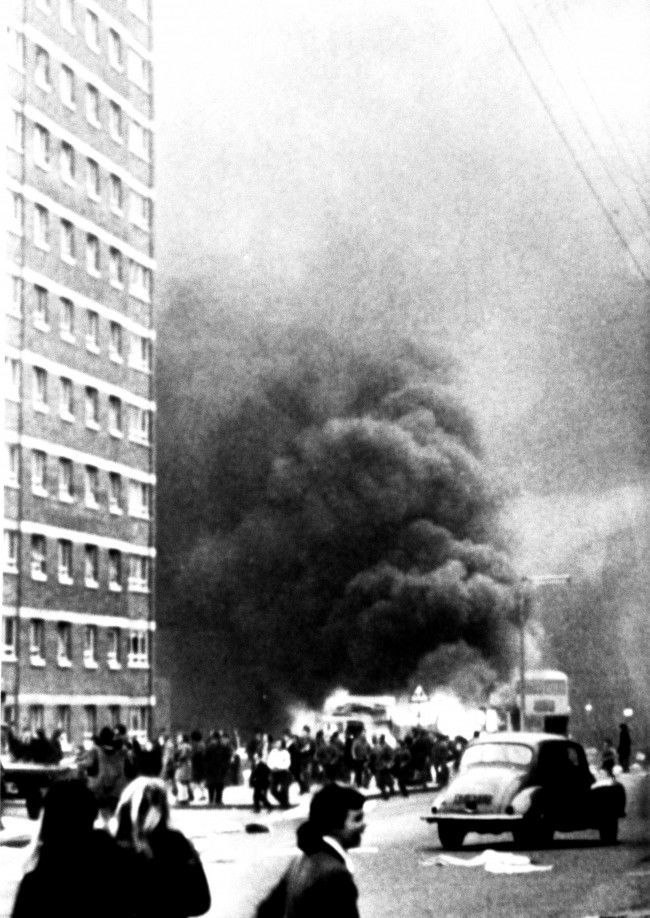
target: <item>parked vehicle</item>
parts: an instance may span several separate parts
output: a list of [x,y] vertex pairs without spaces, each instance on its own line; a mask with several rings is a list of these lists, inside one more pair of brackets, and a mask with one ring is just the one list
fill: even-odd
[[486,734],[470,743],[462,756],[457,774],[435,798],[431,816],[423,817],[426,821],[437,825],[441,846],[447,850],[460,847],[469,831],[487,834],[512,833],[516,844],[522,847],[542,847],[551,844],[555,832],[569,832],[596,829],[604,845],[617,842],[619,819],[625,815],[626,795],[622,785],[611,779],[597,780],[590,770],[583,747],[576,742],[554,734],[516,732],[503,732],[494,734]]
[[40,813],[45,792],[52,782],[58,778],[76,774],[77,770],[76,765],[73,760],[67,760],[54,764],[45,764],[22,761],[12,761],[7,758],[3,757],[0,766],[0,776],[2,785],[0,792],[2,799],[24,799],[29,819],[37,819]]

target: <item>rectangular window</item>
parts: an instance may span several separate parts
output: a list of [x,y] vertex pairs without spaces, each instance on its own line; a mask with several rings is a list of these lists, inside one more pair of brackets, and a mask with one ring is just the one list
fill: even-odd
[[28,728],[31,734],[35,734],[38,730],[43,730],[44,726],[44,706],[39,704],[33,704],[28,706]]
[[100,267],[101,269],[100,258],[100,246],[98,237],[92,234],[87,234],[86,241],[86,269],[89,274],[95,277],[101,277]]
[[66,30],[70,32],[75,32],[74,23],[74,0],[60,0],[60,19],[61,23]]
[[129,735],[132,736],[141,743],[146,743],[149,732],[149,710],[146,706],[129,707],[128,716],[128,727]]
[[40,286],[36,285],[34,288],[35,301],[34,310],[34,326],[39,329],[46,332],[50,330],[49,295],[48,290]]
[[11,233],[18,236],[22,236],[24,231],[24,201],[22,196],[19,192],[9,191],[10,200],[9,219],[9,224],[8,228]]
[[118,322],[111,321],[109,325],[109,356],[112,361],[120,364],[123,360],[123,332],[122,327]]
[[147,668],[149,659],[148,647],[149,643],[148,638],[148,632],[144,630],[134,630],[129,632],[129,646],[127,664],[129,667],[140,668]]
[[32,450],[32,494],[43,497],[48,496],[47,485],[47,457],[46,453],[40,450]]
[[97,668],[96,652],[97,646],[97,628],[93,625],[86,625],[84,631],[84,640],[83,661],[85,668]]
[[129,514],[134,517],[142,519],[149,519],[150,515],[151,499],[151,493],[150,486],[146,483],[131,480],[129,494]]
[[99,317],[98,313],[92,310],[87,310],[85,345],[87,350],[93,353],[99,353]]
[[20,450],[18,444],[12,443],[5,444],[6,450],[6,466],[4,482],[6,486],[15,487],[19,487],[20,461]]
[[42,412],[46,412],[49,410],[47,402],[47,371],[40,367],[33,367],[33,405],[35,410]]
[[60,336],[63,340],[74,343],[74,305],[72,301],[65,297],[61,297],[59,303],[60,308],[59,313],[59,326]]
[[34,160],[37,165],[44,169],[49,170],[51,159],[51,149],[50,134],[48,130],[41,125],[36,123],[34,126]]
[[109,103],[109,134],[117,143],[122,143],[123,137],[123,122],[122,109],[119,104],[111,100]]
[[109,432],[112,436],[123,437],[123,428],[122,403],[121,399],[115,396],[109,396],[108,402]]
[[99,93],[96,87],[91,84],[86,84],[85,108],[87,121],[92,125],[99,128],[101,125],[99,115]]
[[[119,628],[110,628],[108,635],[108,642],[107,661],[110,668],[119,668],[121,664],[121,632]],[[119,708],[118,710],[118,723],[119,721]]]
[[149,303],[151,290],[151,271],[138,262],[131,260],[130,263],[129,286],[129,293]]
[[115,472],[109,472],[109,511],[113,514],[119,515],[123,513],[122,506],[122,479],[120,474]]
[[123,259],[122,254],[118,249],[111,247],[109,250],[109,277],[111,285],[119,289],[123,289],[124,284],[123,267]]
[[4,530],[4,554],[3,569],[5,573],[18,573],[19,539],[19,533],[14,530]]
[[129,200],[130,205],[129,216],[131,223],[148,232],[150,230],[151,208],[151,202],[149,198],[136,192],[131,189]]
[[38,581],[47,581],[47,567],[46,540],[43,535],[36,534],[32,534],[31,539],[30,568],[32,579]]
[[84,735],[85,739],[90,739],[97,734],[97,709],[95,705],[89,705],[84,707],[85,725]]
[[133,334],[131,341],[131,348],[129,364],[133,368],[147,373],[151,371],[152,363],[152,344],[151,339],[143,336]]
[[122,71],[123,61],[122,41],[120,34],[115,30],[111,28],[108,33],[108,57],[109,63],[114,70]]
[[71,541],[63,539],[58,540],[58,577],[59,583],[70,586],[73,582],[73,546]]
[[149,77],[150,71],[148,61],[133,49],[129,47],[127,62],[127,73],[130,80],[146,92],[150,90],[150,81]]
[[129,574],[128,587],[131,592],[148,593],[149,591],[150,566],[148,557],[137,555],[131,555],[129,565]]
[[87,588],[96,589],[99,584],[99,554],[97,545],[86,545],[84,555],[84,583]]
[[61,259],[71,265],[76,264],[75,249],[75,232],[73,224],[68,220],[61,218],[60,225]]
[[10,112],[9,140],[8,145],[17,152],[22,152],[24,148],[24,117],[22,113],[12,109]]
[[85,392],[85,421],[86,427],[95,430],[99,430],[99,397],[98,390],[92,387],[86,387]]
[[74,421],[74,390],[72,380],[65,377],[60,377],[59,412],[62,419],[70,422]]
[[37,86],[44,90],[49,92],[51,88],[50,59],[48,52],[37,45],[36,50],[36,59],[34,80]]
[[73,146],[62,140],[60,154],[60,171],[63,181],[74,186],[75,180],[75,152]]
[[60,93],[62,102],[70,109],[74,109],[76,96],[75,89],[75,78],[74,71],[68,66],[62,63],[60,74]]
[[11,289],[7,312],[12,315],[20,317],[22,314],[22,308],[24,284],[22,278],[14,276],[12,276],[10,281]]
[[99,52],[99,20],[97,14],[90,10],[86,10],[85,23],[85,37],[88,47],[95,52]]
[[150,413],[148,410],[137,406],[131,406],[131,418],[129,435],[131,440],[144,445],[148,445],[150,441],[150,432],[151,428]]
[[65,503],[70,503],[74,500],[73,477],[73,461],[65,457],[60,457],[58,463],[58,496],[59,500]]
[[128,10],[144,22],[148,22],[148,0],[128,0]]
[[56,711],[57,709],[56,719],[57,727],[61,732],[61,741],[64,746],[70,745],[71,731],[71,724],[72,720],[71,713],[71,707],[68,705],[58,705]]
[[2,618],[2,656],[4,660],[16,660],[17,637],[16,617],[5,615]]
[[88,157],[87,162],[86,191],[89,197],[97,201],[100,199],[100,172],[98,163],[94,160]]
[[109,590],[117,592],[122,590],[122,558],[120,550],[111,549],[108,553],[108,582]]
[[36,246],[44,250],[49,251],[49,211],[43,205],[35,204],[34,209],[34,230],[33,241]]
[[148,162],[150,158],[151,139],[149,130],[137,122],[131,120],[129,126],[129,150],[138,157]]
[[121,178],[114,174],[110,174],[110,209],[116,213],[121,214],[123,210],[123,187]]
[[44,621],[39,619],[31,619],[29,627],[29,648],[30,660],[32,664],[45,663],[45,630]]
[[5,357],[5,398],[12,401],[20,401],[20,390],[21,368],[18,358]]
[[85,507],[92,509],[99,509],[99,472],[97,467],[89,465],[85,465]]
[[57,661],[58,665],[67,667],[71,666],[72,654],[72,643],[71,624],[68,622],[59,622],[57,626]]

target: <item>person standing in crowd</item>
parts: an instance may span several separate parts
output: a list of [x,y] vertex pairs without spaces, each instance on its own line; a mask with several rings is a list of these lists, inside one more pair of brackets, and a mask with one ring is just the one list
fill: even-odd
[[270,787],[271,773],[267,764],[257,753],[253,753],[252,766],[249,781],[249,785],[253,791],[253,808],[254,812],[259,813],[263,805],[270,812],[272,808],[270,801],[268,799],[268,792]]
[[88,786],[95,795],[101,816],[106,824],[114,812],[121,794],[131,778],[129,753],[111,727],[105,725],[98,735],[91,750],[82,760],[81,766],[88,778]]
[[[113,896],[107,897],[113,905],[113,914],[123,914],[133,918],[184,918],[201,915],[209,910],[211,903],[209,886],[198,854],[190,842],[181,832],[170,827],[168,798],[164,782],[160,778],[140,777],[132,781],[122,794],[116,812],[116,842],[125,859],[123,873],[128,889],[127,898],[115,900]],[[112,874],[105,875],[113,882]]]
[[193,796],[191,784],[192,778],[192,748],[190,742],[190,738],[188,734],[179,734],[176,747],[174,764],[175,766],[174,779],[176,787],[177,802],[181,805],[186,805],[192,802]]
[[298,781],[301,794],[305,794],[310,792],[313,772],[313,765],[315,746],[310,727],[306,724],[299,739],[299,776]]
[[205,751],[205,772],[208,795],[208,805],[219,807],[223,806],[223,794],[231,763],[232,751],[227,735],[215,730],[211,735]]
[[619,737],[617,749],[619,763],[624,773],[628,773],[629,769],[631,754],[631,735],[627,724],[623,722],[619,726]]
[[290,769],[291,761],[289,752],[286,748],[284,741],[279,740],[274,742],[268,756],[267,763],[271,773],[270,791],[283,809],[287,809],[289,805],[289,791],[292,781],[292,777]]
[[404,740],[399,740],[396,748],[394,752],[394,758],[393,773],[398,785],[398,787],[402,796],[408,797],[408,781],[411,768],[412,757],[408,746]]
[[365,729],[362,729],[358,736],[353,740],[351,748],[352,772],[353,770],[355,785],[359,788],[367,788],[369,783],[370,775],[369,764],[370,760],[371,748]]
[[610,738],[605,738],[601,758],[601,768],[610,778],[613,777],[613,771],[616,764],[616,751]]
[[[116,915],[115,904],[125,901],[129,894],[125,882],[117,844],[108,832],[92,828],[98,813],[97,799],[81,778],[64,778],[54,782],[45,795],[41,825],[36,845],[28,868],[19,885],[13,907],[12,918],[35,918],[64,915],[68,918],[112,918]],[[111,885],[111,895],[104,894],[107,877]]]
[[204,801],[207,796],[205,781],[205,753],[206,749],[202,734],[199,730],[194,730],[191,734],[191,745],[192,749],[191,758],[191,764],[192,778],[191,783],[193,794],[198,801]]
[[388,799],[394,792],[393,768],[394,764],[394,754],[392,749],[386,741],[385,735],[381,733],[377,745],[373,746],[372,755],[373,753],[374,766],[373,770],[378,790],[379,790],[383,799]]
[[309,819],[298,828],[297,842],[302,854],[295,859],[278,883],[256,909],[256,918],[358,918],[358,891],[352,875],[352,866],[348,851],[360,844],[365,827],[363,808],[365,797],[354,788],[333,783],[327,785],[315,794],[310,805]]

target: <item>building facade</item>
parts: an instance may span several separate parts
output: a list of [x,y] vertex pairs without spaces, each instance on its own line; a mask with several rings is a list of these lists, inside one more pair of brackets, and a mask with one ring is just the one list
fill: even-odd
[[6,275],[2,337],[6,372],[4,390],[4,547],[2,627],[2,718],[21,727],[61,729],[73,744],[88,738],[106,723],[125,723],[134,734],[149,732],[155,702],[152,677],[154,618],[154,424],[153,353],[155,338],[153,306],[153,110],[150,0],[4,0],[8,53],[5,89],[9,127],[6,140]]

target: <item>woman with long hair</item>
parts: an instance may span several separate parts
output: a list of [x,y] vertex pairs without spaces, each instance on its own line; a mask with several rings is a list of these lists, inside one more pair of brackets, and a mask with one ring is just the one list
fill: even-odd
[[179,831],[169,826],[169,805],[165,781],[150,777],[140,777],[133,780],[122,794],[116,810],[116,840],[127,861],[127,881],[129,888],[129,909],[134,918],[185,918],[204,914],[210,908],[211,898],[207,880],[197,852],[187,838]]

